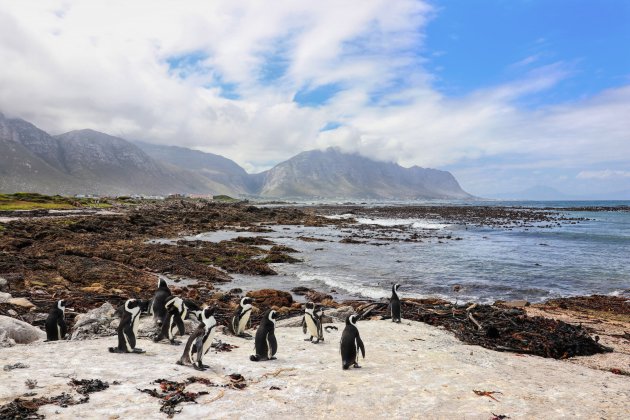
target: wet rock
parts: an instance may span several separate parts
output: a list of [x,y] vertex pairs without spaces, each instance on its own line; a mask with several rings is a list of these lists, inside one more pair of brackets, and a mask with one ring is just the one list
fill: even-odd
[[317,303],[323,302],[325,300],[332,299],[332,296],[324,293],[313,290],[312,290],[308,292],[307,292],[305,296],[307,300]]
[[9,301],[12,297],[12,295],[8,293],[0,292],[0,303],[5,303]]
[[271,289],[261,289],[263,290],[252,291],[248,292],[246,296],[254,298],[254,305],[261,307],[269,307],[274,306],[279,307],[290,306],[293,302],[291,294],[287,292]]
[[529,301],[524,300],[502,301],[499,300],[494,303],[494,306],[502,307],[507,308],[522,308],[530,305]]
[[356,312],[352,306],[342,306],[335,309],[325,311],[325,315],[331,318],[337,322],[345,322],[348,316]]
[[6,343],[10,343],[12,341],[17,344],[27,344],[42,339],[46,338],[45,332],[25,322],[9,317],[0,315],[0,336],[0,340]]
[[0,291],[4,291],[8,289],[8,282],[5,278],[1,277],[0,278]]
[[306,287],[302,286],[297,286],[299,287],[292,288],[291,291],[292,292],[297,295],[305,295],[312,290]]
[[27,299],[25,298],[12,298],[7,300],[7,303],[12,304],[10,305],[22,307],[30,310],[31,309],[37,307]]

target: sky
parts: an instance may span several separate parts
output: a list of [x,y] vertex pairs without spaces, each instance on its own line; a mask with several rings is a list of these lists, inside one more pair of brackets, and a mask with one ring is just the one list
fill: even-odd
[[466,191],[483,198],[545,186],[574,197],[612,197],[630,191],[630,0],[417,0],[221,1],[62,1],[0,0],[0,113],[27,120],[54,134],[87,127],[131,140],[178,145],[224,155],[251,172],[260,172],[302,151],[333,146],[374,159],[451,171]]

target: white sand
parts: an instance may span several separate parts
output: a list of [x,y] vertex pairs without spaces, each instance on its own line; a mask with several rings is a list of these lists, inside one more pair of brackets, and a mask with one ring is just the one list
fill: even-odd
[[[0,349],[0,364],[24,362],[31,368],[0,372],[0,404],[6,403],[28,391],[24,383],[26,379],[38,379],[38,396],[53,396],[70,389],[67,378],[52,375],[64,375],[84,379],[119,380],[122,384],[91,395],[90,403],[64,408],[51,405],[40,408],[41,413],[53,418],[166,418],[159,410],[160,401],[136,389],[156,387],[150,382],[159,378],[182,380],[190,376],[203,376],[220,383],[227,383],[226,374],[241,373],[250,385],[244,390],[225,389],[223,398],[210,402],[221,390],[198,384],[189,386],[189,390],[208,390],[210,395],[198,398],[199,404],[182,404],[183,412],[174,418],[282,418],[304,415],[315,418],[491,418],[491,413],[508,415],[512,418],[626,418],[630,412],[630,378],[560,361],[490,351],[479,347],[464,345],[448,333],[421,323],[411,322],[395,325],[387,321],[365,321],[358,324],[367,352],[367,358],[361,361],[363,368],[342,371],[338,345],[343,326],[327,335],[327,343],[315,345],[305,342],[300,328],[277,328],[276,333],[279,344],[278,360],[258,363],[249,361],[254,342],[219,334],[221,340],[241,346],[231,352],[215,353],[212,349],[204,361],[213,368],[203,373],[175,364],[184,348],[141,339],[138,345],[148,351],[145,355],[107,353],[107,347],[115,344],[115,337],[76,342],[39,343]],[[502,392],[494,395],[499,401],[473,394],[473,389]],[[274,377],[266,374],[277,373],[279,369],[286,369]],[[275,385],[281,390],[269,390]]]

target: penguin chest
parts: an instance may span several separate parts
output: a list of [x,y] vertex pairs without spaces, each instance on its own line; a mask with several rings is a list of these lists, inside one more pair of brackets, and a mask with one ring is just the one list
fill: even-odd
[[249,320],[250,319],[251,311],[246,311],[239,320],[238,331],[239,334],[243,332],[244,331]]
[[318,337],[318,331],[317,326],[314,320],[311,316],[307,315],[306,316],[306,324],[310,335],[314,337]]
[[138,337],[139,323],[139,316],[137,315],[133,318],[132,323],[132,330],[135,337]]

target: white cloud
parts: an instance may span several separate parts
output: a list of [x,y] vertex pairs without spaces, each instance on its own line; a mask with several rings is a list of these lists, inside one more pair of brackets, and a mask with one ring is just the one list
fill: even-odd
[[[251,170],[263,169],[308,148],[335,146],[379,159],[395,160],[404,165],[437,166],[458,164],[462,160],[514,154],[525,156],[528,163],[582,167],[630,156],[630,86],[613,89],[582,101],[534,109],[519,107],[519,100],[547,90],[571,75],[570,67],[561,62],[533,69],[525,78],[477,91],[460,98],[448,98],[433,88],[434,76],[424,67],[432,52],[422,55],[426,24],[435,12],[427,2],[410,0],[296,1],[115,1],[0,1],[0,111],[30,120],[48,131],[59,132],[88,127],[127,138],[194,147],[228,156]],[[296,92],[324,85],[336,85],[341,91],[320,107],[300,107],[292,100]],[[171,69],[168,61],[194,54],[195,60],[182,62],[183,68]],[[270,63],[285,70],[275,78],[268,77]],[[232,100],[221,95],[228,83],[236,95]],[[342,124],[337,129],[319,132],[331,120]],[[535,55],[520,64],[536,65]]]

